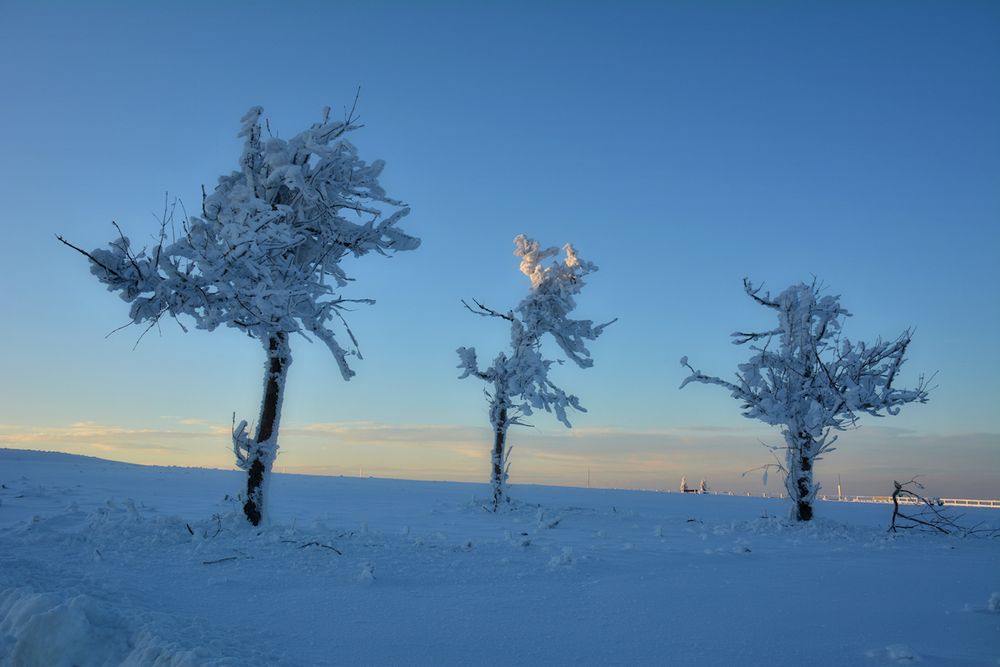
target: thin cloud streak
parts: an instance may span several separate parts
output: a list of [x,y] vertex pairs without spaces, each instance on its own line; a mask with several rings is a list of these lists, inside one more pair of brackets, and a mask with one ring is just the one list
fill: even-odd
[[0,431],[0,447],[33,449],[103,457],[134,463],[170,465],[186,465],[216,467],[211,456],[205,456],[205,439],[212,436],[211,432],[163,428],[134,428],[90,422],[77,422],[66,426],[28,427],[10,426]]

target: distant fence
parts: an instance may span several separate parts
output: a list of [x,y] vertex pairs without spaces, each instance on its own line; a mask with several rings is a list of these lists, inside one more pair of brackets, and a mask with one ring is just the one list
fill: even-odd
[[[996,508],[1000,510],[1000,500],[978,499],[941,498],[939,499],[928,499],[940,501],[940,504],[947,506],[976,507]],[[894,501],[891,496],[845,496],[841,497],[831,496],[820,496],[821,500],[829,501],[871,503],[886,503],[890,504]],[[910,497],[899,497],[899,504],[920,504],[920,500]]]

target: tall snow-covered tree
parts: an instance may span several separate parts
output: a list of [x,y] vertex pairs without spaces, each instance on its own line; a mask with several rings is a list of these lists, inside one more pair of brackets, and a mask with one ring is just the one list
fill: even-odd
[[560,255],[557,247],[542,249],[538,241],[520,235],[515,238],[515,255],[521,258],[520,269],[531,281],[529,293],[514,310],[502,313],[475,301],[475,308],[465,305],[474,314],[506,320],[510,326],[510,351],[499,353],[488,368],[480,369],[475,348],[458,347],[460,379],[475,376],[491,385],[486,391],[493,436],[491,471],[492,507],[494,511],[509,499],[507,488],[510,449],[507,445],[507,432],[511,425],[528,425],[521,419],[540,409],[553,413],[567,427],[572,427],[567,415],[567,408],[585,412],[577,397],[566,393],[548,378],[551,365],[564,361],[545,359],[542,349],[543,338],[548,333],[567,357],[582,369],[594,365],[585,341],[596,339],[612,321],[595,326],[592,321],[570,319],[569,314],[576,306],[575,297],[585,285],[583,278],[598,269],[595,264],[579,259],[572,245],[564,245],[564,259],[546,263],[547,259]]
[[[234,428],[233,445],[237,465],[248,473],[244,514],[256,526],[263,518],[267,484],[278,449],[278,433],[285,382],[292,357],[289,338],[294,334],[322,341],[331,351],[345,380],[354,376],[347,359],[359,355],[356,341],[342,314],[347,303],[374,303],[369,299],[346,299],[337,292],[350,280],[340,264],[346,256],[360,257],[371,252],[382,254],[418,248],[420,240],[399,230],[396,225],[410,210],[399,201],[389,197],[378,182],[384,162],[365,163],[345,135],[359,127],[351,111],[344,120],[331,120],[328,107],[321,120],[288,140],[262,137],[262,107],[253,107],[244,115],[239,136],[245,139],[238,171],[220,177],[215,191],[203,198],[201,215],[186,219],[182,234],[168,241],[166,218],[161,223],[157,247],[137,250],[123,233],[107,247],[87,252],[60,239],[89,258],[93,275],[131,304],[130,317],[134,324],[153,326],[165,315],[190,318],[198,329],[212,330],[221,325],[238,329],[261,342],[266,357],[261,407],[254,434],[248,433],[246,420]],[[340,324],[350,342],[344,345],[330,324]]]
[[774,297],[744,279],[745,293],[760,305],[775,311],[779,322],[775,328],[761,332],[733,332],[734,345],[748,344],[753,354],[747,362],[739,365],[734,383],[695,370],[684,356],[680,363],[691,371],[680,387],[696,382],[723,386],[742,404],[743,415],[783,429],[785,460],[780,467],[792,505],[791,518],[805,522],[813,518],[813,503],[820,486],[813,481],[814,463],[824,454],[832,451],[837,437],[833,432],[856,426],[862,412],[873,416],[896,415],[904,404],[928,401],[928,381],[921,375],[915,389],[901,389],[894,386],[913,334],[909,328],[893,340],[855,343],[842,336],[843,319],[851,315],[840,304],[839,296],[823,295],[817,283],[793,285]]

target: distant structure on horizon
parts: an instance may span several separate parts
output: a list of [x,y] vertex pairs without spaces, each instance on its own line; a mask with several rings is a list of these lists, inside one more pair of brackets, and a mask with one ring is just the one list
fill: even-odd
[[686,476],[682,476],[682,477],[679,489],[682,493],[688,493],[707,494],[709,492],[706,480],[702,478],[698,487],[698,488],[689,488],[686,481]]

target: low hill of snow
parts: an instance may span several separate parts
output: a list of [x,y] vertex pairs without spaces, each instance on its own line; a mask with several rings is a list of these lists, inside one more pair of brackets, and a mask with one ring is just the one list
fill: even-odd
[[[890,506],[819,503],[819,519],[807,525],[788,524],[786,503],[774,499],[514,485],[515,507],[498,515],[483,511],[489,485],[275,474],[271,489],[271,522],[255,530],[241,518],[235,497],[243,482],[242,472],[139,466],[61,454],[0,449],[0,665],[152,665],[499,664],[796,665],[997,665],[1000,661],[1000,614],[989,600],[1000,591],[1000,539],[887,533]],[[1000,510],[968,510],[965,521],[1000,525]]]

